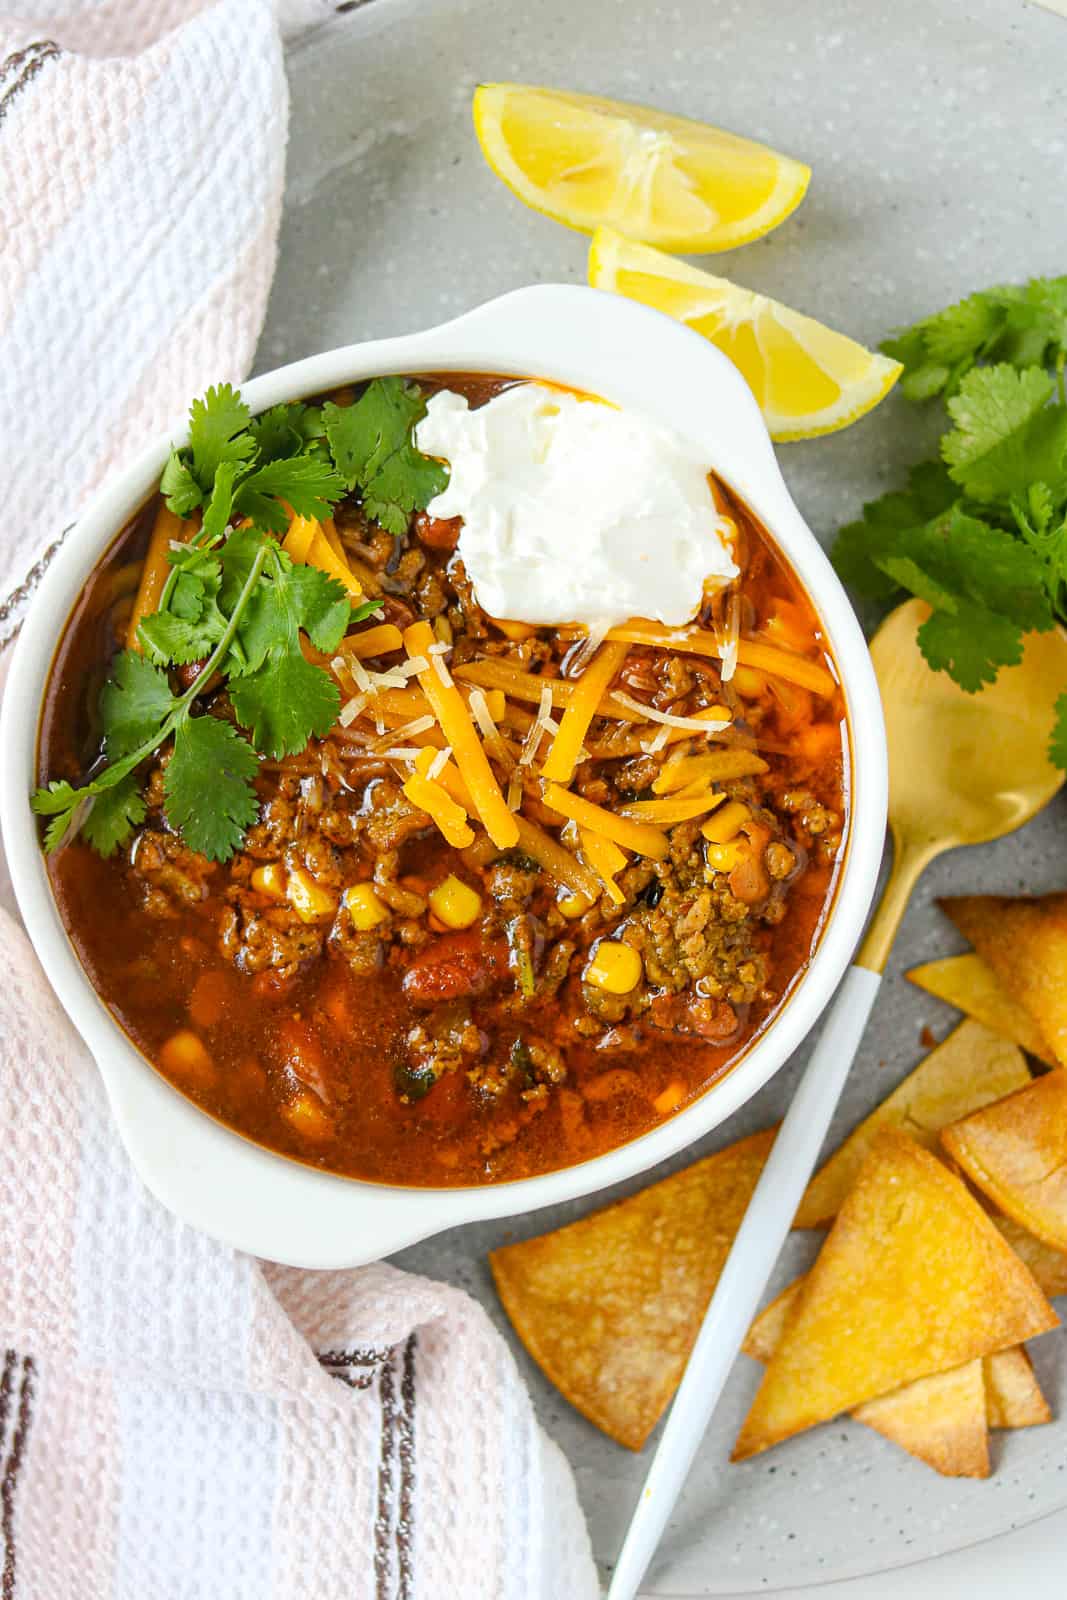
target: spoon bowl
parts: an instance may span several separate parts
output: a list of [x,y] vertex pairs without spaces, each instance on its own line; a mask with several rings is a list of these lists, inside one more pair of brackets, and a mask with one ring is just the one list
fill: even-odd
[[889,824],[894,843],[894,870],[858,957],[859,964],[880,972],[916,879],[932,858],[950,848],[988,842],[1018,828],[1045,806],[1063,784],[1066,775],[1049,761],[1048,748],[1057,698],[1067,680],[1067,633],[1060,627],[1026,636],[1021,663],[1000,670],[996,682],[970,694],[944,673],[931,668],[918,646],[917,633],[930,609],[916,598],[897,607],[885,620],[871,642],[871,653],[882,698],[889,754]]

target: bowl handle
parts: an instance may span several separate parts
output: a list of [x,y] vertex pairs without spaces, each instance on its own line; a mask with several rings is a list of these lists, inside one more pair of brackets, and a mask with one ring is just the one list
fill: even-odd
[[180,1220],[245,1252],[293,1266],[317,1268],[351,1267],[374,1261],[471,1217],[470,1192],[462,1190],[404,1189],[335,1176],[267,1150],[227,1128],[184,1097],[129,1047],[109,1040],[110,1047],[96,1056],[126,1150],[146,1187]]

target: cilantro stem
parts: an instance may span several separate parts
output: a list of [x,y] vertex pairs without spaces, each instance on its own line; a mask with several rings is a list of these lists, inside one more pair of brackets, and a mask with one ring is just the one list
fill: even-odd
[[76,791],[81,796],[92,796],[105,791],[121,781],[144,760],[155,752],[175,730],[206,683],[224,658],[234,639],[243,613],[258,582],[270,550],[270,543],[265,541],[256,555],[229,619],[224,632],[196,679],[176,702],[157,732],[133,752],[106,768],[100,776]]
[[1061,348],[1058,354],[1056,364],[1056,377],[1059,402],[1061,406],[1067,406],[1067,388],[1065,388],[1065,361],[1067,361],[1067,351]]

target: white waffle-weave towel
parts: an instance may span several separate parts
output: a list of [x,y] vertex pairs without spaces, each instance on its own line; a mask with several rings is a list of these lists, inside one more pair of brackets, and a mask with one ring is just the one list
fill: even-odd
[[[598,1590],[570,1469],[539,1428],[512,1357],[480,1308],[461,1292],[381,1266],[325,1275],[265,1267],[178,1224],[139,1184],[116,1137],[93,1064],[53,997],[18,922],[0,850],[0,1537],[0,1600],[583,1600]],[[51,5],[0,1],[0,441],[8,511],[0,554],[0,641],[13,634],[47,552],[106,473],[213,381],[241,379],[252,358],[272,275],[283,177],[287,103],[279,23],[268,0],[72,0]],[[333,6],[300,0],[281,19],[294,26],[323,19]]]

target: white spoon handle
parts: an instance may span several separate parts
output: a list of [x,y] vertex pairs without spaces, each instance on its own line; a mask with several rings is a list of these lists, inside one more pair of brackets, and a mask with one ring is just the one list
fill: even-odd
[[773,1146],[711,1301],[646,1479],[608,1591],[608,1600],[632,1600],[656,1549],[786,1237],[818,1157],[881,982],[880,974],[854,965],[848,971]]

